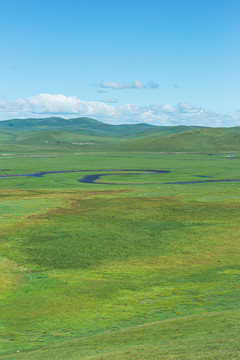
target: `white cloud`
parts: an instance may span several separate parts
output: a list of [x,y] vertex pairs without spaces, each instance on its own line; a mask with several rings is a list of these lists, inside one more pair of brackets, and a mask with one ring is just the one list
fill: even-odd
[[170,113],[174,112],[174,108],[169,104],[163,104],[161,107],[162,111],[165,112]]
[[181,103],[179,104],[178,105],[178,109],[180,113],[187,114],[192,114],[198,112],[199,112],[200,109],[193,106],[187,103]]
[[105,88],[110,88],[115,90],[126,89],[155,89],[159,86],[158,83],[153,82],[149,82],[146,84],[145,84],[138,80],[135,80],[131,83],[120,83],[120,84],[114,81],[103,81],[100,85],[100,87]]
[[66,96],[60,94],[58,95],[45,94],[41,94],[37,96],[28,97],[28,103],[31,108],[34,112],[59,113],[59,112],[68,113],[75,113],[79,111],[83,111],[84,109],[84,105],[82,101],[73,96],[66,97]]
[[50,94],[42,94],[30,97],[26,100],[20,99],[9,101],[2,99],[0,101],[0,120],[31,117],[40,118],[51,116],[61,116],[67,118],[86,116],[92,117],[101,121],[114,124],[129,123],[137,123],[144,122],[157,125],[178,125],[182,124],[189,125],[214,126],[240,126],[240,113],[238,112],[231,114],[221,114],[208,111],[202,108],[195,107],[187,103],[181,103],[176,106],[168,104],[154,104],[147,106],[137,106],[133,104],[127,104],[120,106],[113,104],[114,99],[103,99],[103,101],[85,101],[80,99],[75,96],[65,96],[61,94],[56,95]]
[[115,108],[105,103],[94,101],[84,101],[79,99],[75,96],[71,96],[67,97],[61,94],[57,95],[47,94],[40,94],[40,95],[29,97],[26,103],[29,107],[32,112],[42,114],[40,113],[51,114],[80,114],[82,113],[88,116],[89,115],[100,114],[102,115],[107,114],[110,116],[115,114]]

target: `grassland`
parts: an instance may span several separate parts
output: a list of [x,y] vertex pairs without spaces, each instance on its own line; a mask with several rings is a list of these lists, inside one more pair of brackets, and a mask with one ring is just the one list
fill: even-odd
[[[0,155],[0,175],[20,174],[44,171],[77,170],[90,170],[94,173],[100,173],[102,169],[113,169],[116,174],[106,177],[113,185],[93,184],[81,184],[77,180],[90,172],[51,174],[40,177],[26,177],[0,178],[0,198],[1,202],[0,227],[0,269],[1,347],[0,360],[46,360],[115,359],[220,360],[240,358],[239,335],[239,249],[239,205],[240,201],[239,190],[240,183],[150,184],[156,182],[192,181],[199,179],[240,179],[239,152],[231,152],[234,158],[225,158],[225,153],[185,153],[179,154],[110,150],[89,150],[85,148],[78,153],[70,151],[72,146],[59,144],[48,153],[38,144],[22,144],[24,151],[20,153],[6,141],[6,155]],[[118,169],[140,170],[145,169],[170,170],[164,174],[123,175]],[[132,182],[136,185],[123,185]]]

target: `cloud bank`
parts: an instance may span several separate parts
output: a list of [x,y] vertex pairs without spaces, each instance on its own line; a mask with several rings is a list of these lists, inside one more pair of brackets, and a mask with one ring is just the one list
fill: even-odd
[[133,82],[129,84],[127,83],[122,83],[118,84],[117,82],[113,81],[103,81],[100,85],[100,87],[105,88],[110,88],[115,90],[126,89],[154,89],[158,88],[159,84],[154,82],[149,82],[146,84],[145,84],[138,80],[134,80]]
[[85,116],[92,117],[101,121],[113,124],[132,123],[141,123],[143,122],[155,125],[167,126],[172,125],[195,125],[215,127],[240,126],[240,113],[238,112],[231,114],[221,114],[197,107],[191,105],[187,103],[180,103],[175,106],[168,104],[153,104],[146,106],[138,106],[131,104],[127,104],[118,106],[112,102],[116,99],[105,99],[105,101],[85,101],[80,99],[75,96],[65,96],[60,94],[56,95],[50,94],[41,94],[29,97],[27,100],[21,99],[9,101],[0,99],[0,120],[4,120],[16,118],[40,118],[52,116],[61,116],[67,118],[71,118]]

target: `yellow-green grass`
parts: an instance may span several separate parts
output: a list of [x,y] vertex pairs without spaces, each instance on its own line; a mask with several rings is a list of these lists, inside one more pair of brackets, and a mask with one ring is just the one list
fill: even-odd
[[2,356],[1,359],[13,360],[18,359],[23,360],[76,360],[85,359],[102,360],[143,359],[186,360],[226,359],[239,360],[239,311],[226,311],[224,312],[216,312],[199,315],[195,315],[167,320],[106,332],[100,334],[80,338],[76,340],[61,342],[55,345],[46,347],[36,351],[31,351],[23,354],[17,350],[15,355],[9,356]]
[[41,213],[46,211],[51,208],[61,206],[65,206],[61,200],[61,196],[58,198],[54,195],[50,193],[43,194],[39,193],[35,193],[30,191],[19,191],[18,194],[14,191],[8,191],[4,192],[0,192],[1,209],[0,224],[0,228],[17,222],[21,222],[27,216]]
[[237,289],[238,273],[237,266],[239,257],[238,202],[214,203],[184,202],[177,198],[102,198],[102,194],[91,199],[76,193],[73,200],[73,208],[50,212],[46,215],[36,215],[23,223],[2,230],[3,238],[1,251],[4,256],[20,265],[19,270],[13,269],[19,277],[19,284],[13,288],[11,296],[7,293],[2,301],[4,333],[4,351],[10,351],[18,344],[22,351],[37,348],[59,340],[64,340],[109,329],[193,314],[200,314],[211,311],[220,311],[238,308],[238,294]]
[[[2,360],[23,359],[168,359],[238,359],[239,303],[239,183],[176,185],[139,185],[135,187],[79,184],[76,180],[76,174],[55,174],[40,178],[23,178],[24,189],[15,188],[20,179],[6,180],[0,184],[4,189],[0,193],[3,220],[0,227],[1,237],[0,247],[1,291],[0,304],[1,312]],[[33,157],[26,158],[22,161],[22,171],[39,171],[39,166],[54,170],[83,169],[90,169],[151,168],[169,168],[171,173],[165,175],[188,179],[195,175],[225,176],[237,174],[238,159],[226,161],[223,156],[191,155],[178,155],[152,155],[151,158],[132,154],[129,158],[125,155],[109,153],[97,156],[89,155],[58,156],[54,159],[42,156],[37,163]],[[13,158],[3,168],[12,168],[9,172],[21,170],[18,157]],[[129,177],[131,181],[149,176]]]

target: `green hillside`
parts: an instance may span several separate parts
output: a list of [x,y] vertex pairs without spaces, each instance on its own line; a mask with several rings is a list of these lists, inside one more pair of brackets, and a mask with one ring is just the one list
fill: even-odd
[[52,117],[54,118],[36,119],[17,119],[2,121],[0,123],[0,130],[5,132],[7,130],[11,132],[28,131],[40,131],[57,130],[67,132],[74,132],[79,131],[83,134],[88,135],[120,137],[126,138],[140,136],[150,136],[155,134],[166,135],[170,135],[168,134],[183,132],[200,128],[199,126],[156,126],[143,123],[133,124],[127,124],[117,125],[107,124],[93,119],[87,118],[63,119],[64,118]]
[[185,131],[164,136],[155,135],[150,137],[144,137],[140,139],[135,139],[123,142],[115,145],[115,149],[131,151],[176,151],[238,151],[240,148],[240,128],[236,128],[232,131],[229,129],[224,129],[205,128],[188,131]]
[[159,127],[154,126],[146,124],[127,125],[113,125],[104,123],[93,119],[87,118],[64,119],[62,118],[46,118],[44,119],[16,119],[4,121],[0,121],[0,130],[6,131],[6,130],[15,132],[24,131],[34,131],[59,130],[67,132],[71,132],[80,131],[86,135],[111,136],[122,136],[124,137],[133,136],[137,134],[146,132],[150,129],[159,129]]
[[53,118],[37,119],[15,119],[0,122],[0,152],[4,152],[13,151],[13,145],[15,152],[35,152],[39,150],[46,152],[71,152],[79,149],[81,144],[81,149],[117,150],[132,151],[201,151],[236,151],[240,149],[240,127],[226,128],[205,128],[197,126],[156,126],[142,123],[117,125],[107,124],[93,119],[87,118],[66,119],[54,117]]

